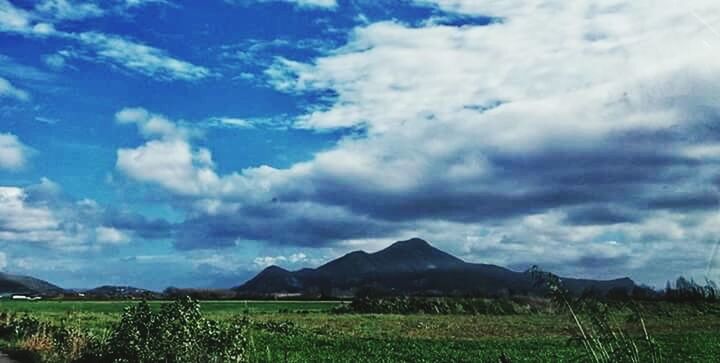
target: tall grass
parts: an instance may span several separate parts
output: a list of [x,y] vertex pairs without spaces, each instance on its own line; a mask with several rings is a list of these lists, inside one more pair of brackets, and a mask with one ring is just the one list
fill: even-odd
[[538,266],[533,266],[529,271],[537,283],[546,287],[550,298],[558,307],[567,311],[577,330],[577,339],[582,345],[586,354],[586,359],[594,363],[657,363],[663,360],[658,346],[654,339],[648,333],[645,322],[637,305],[631,304],[626,305],[632,310],[631,320],[639,324],[642,332],[640,337],[630,334],[613,321],[611,312],[606,305],[594,299],[578,298],[573,298],[558,276],[541,270]]

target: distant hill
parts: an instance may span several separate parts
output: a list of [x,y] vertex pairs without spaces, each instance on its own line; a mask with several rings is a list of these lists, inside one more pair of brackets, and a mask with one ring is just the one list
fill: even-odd
[[64,293],[63,289],[46,281],[27,276],[15,275],[0,272],[0,293],[12,293],[38,295],[58,295]]
[[128,286],[117,286],[106,285],[84,291],[83,294],[88,298],[112,299],[125,298],[156,298],[161,296],[161,294],[150,290]]
[[[233,289],[240,295],[257,296],[292,294],[301,294],[311,296],[330,296],[339,297],[352,296],[362,290],[371,290],[391,294],[424,295],[469,295],[494,296],[512,294],[532,294],[541,292],[530,275],[524,272],[517,272],[494,265],[469,263],[440,250],[421,239],[416,238],[398,242],[382,250],[374,253],[359,251],[349,253],[317,268],[289,271],[277,266],[270,266],[242,285]],[[602,296],[614,288],[630,290],[636,286],[632,279],[626,278],[605,281],[567,278],[563,278],[564,285],[572,292],[578,294],[589,289]]]

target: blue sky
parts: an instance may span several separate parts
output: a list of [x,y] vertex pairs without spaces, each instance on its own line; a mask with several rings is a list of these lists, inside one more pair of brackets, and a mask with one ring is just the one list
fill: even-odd
[[418,236],[469,261],[501,264],[519,270],[535,263],[563,274],[600,278],[628,275],[641,282],[660,285],[678,275],[717,278],[713,253],[720,221],[717,208],[720,158],[718,78],[720,7],[711,1],[694,0],[683,8],[626,1],[513,1],[431,0],[380,1],[358,0],[213,0],[200,3],[165,0],[0,0],[0,269],[32,275],[69,287],[123,284],[160,289],[169,286],[233,287],[271,263],[293,269],[316,265],[354,249],[376,250],[396,240]]

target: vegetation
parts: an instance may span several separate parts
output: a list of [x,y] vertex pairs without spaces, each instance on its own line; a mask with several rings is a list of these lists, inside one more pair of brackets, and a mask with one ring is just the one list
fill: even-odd
[[[98,356],[81,352],[107,352],[109,339],[142,347],[143,337],[166,337],[165,343],[152,345],[152,357],[156,360],[162,348],[189,341],[189,336],[203,336],[202,322],[211,321],[218,326],[208,331],[226,331],[226,337],[235,333],[245,360],[252,362],[347,362],[370,361],[395,362],[495,362],[503,355],[509,362],[575,362],[587,360],[587,351],[577,337],[577,327],[570,315],[549,300],[539,300],[531,302],[542,308],[536,311],[517,309],[512,313],[439,314],[435,313],[376,314],[336,313],[343,306],[340,302],[212,301],[200,303],[198,316],[195,304],[153,301],[148,303],[109,301],[96,302],[78,301],[0,302],[0,338],[1,350],[23,355],[21,361],[72,362],[104,362]],[[666,361],[714,362],[720,354],[720,304],[710,302],[684,303],[665,301],[645,301],[636,304],[650,337],[655,341],[660,357]],[[644,333],[630,302],[606,301],[604,313],[612,327],[642,344]],[[139,317],[183,321],[179,316],[193,317],[190,331],[171,338],[163,332],[172,332],[180,326],[174,323],[161,324],[164,328],[146,328],[144,336],[138,327],[147,326]],[[576,314],[588,331],[595,329],[589,310],[577,309]],[[182,354],[203,354],[203,343]],[[511,303],[521,307],[522,300],[509,299]],[[128,352],[134,354],[145,354],[143,348]],[[218,339],[215,343],[233,349]]]
[[244,362],[248,361],[246,330],[248,323],[247,319],[237,319],[226,321],[216,321],[203,317],[198,303],[186,298],[162,306],[156,310],[151,309],[150,305],[144,302],[126,307],[119,321],[99,334],[69,326],[64,319],[57,324],[39,320],[28,315],[17,316],[12,314],[4,314],[0,323],[2,338],[15,342],[16,347],[29,353],[33,360],[53,362],[134,362],[201,363]]
[[450,297],[446,298],[432,297],[417,297],[395,296],[393,297],[358,297],[349,304],[340,306],[333,311],[338,313],[383,314],[483,314],[502,315],[546,312],[551,308],[546,300],[536,298],[522,297],[492,299],[480,298],[464,298]]
[[[595,299],[574,299],[557,276],[534,267],[529,271],[540,285],[544,285],[548,290],[551,301],[560,307],[566,309],[577,329],[576,337],[586,352],[582,360],[598,363],[626,362],[631,363],[650,362],[655,363],[660,361],[661,357],[657,343],[649,334],[642,315],[635,305],[631,306],[633,319],[639,323],[642,329],[642,335],[636,337],[626,331],[620,326],[613,323],[608,306]],[[581,316],[581,312],[586,312],[585,319]]]

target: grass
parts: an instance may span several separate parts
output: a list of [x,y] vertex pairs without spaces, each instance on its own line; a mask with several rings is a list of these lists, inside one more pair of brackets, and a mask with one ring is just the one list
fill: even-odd
[[[137,301],[84,301],[50,300],[32,301],[0,300],[0,310],[6,311],[48,314],[55,313],[64,314],[70,312],[97,313],[106,313],[119,314],[126,305],[139,302]],[[237,301],[220,300],[216,301],[202,301],[202,308],[205,313],[232,313],[237,314],[247,310],[251,313],[268,312],[277,312],[282,310],[301,311],[328,311],[342,303],[337,301]],[[150,306],[158,306],[171,301],[149,301]]]
[[[583,347],[570,339],[573,335],[573,322],[564,314],[484,315],[422,315],[335,314],[330,311],[341,302],[293,301],[207,301],[200,304],[206,317],[221,320],[231,319],[240,315],[248,315],[258,324],[250,330],[252,357],[257,362],[347,362],[368,361],[391,362],[497,362],[500,355],[505,354],[514,362],[582,362]],[[685,304],[655,303],[646,305],[645,320],[647,328],[656,340],[666,361],[715,362],[720,354],[720,309],[715,305],[699,308]],[[80,328],[95,331],[104,330],[119,319],[123,306],[137,302],[42,301],[36,302],[0,301],[0,311],[29,314],[41,320],[54,321],[64,320]],[[263,327],[263,322],[291,322],[294,329],[289,333],[281,333]],[[630,333],[643,334],[634,325],[627,325]],[[616,320],[622,323],[624,312],[617,312]],[[154,309],[166,302],[150,302]],[[6,346],[14,343],[5,341]]]

